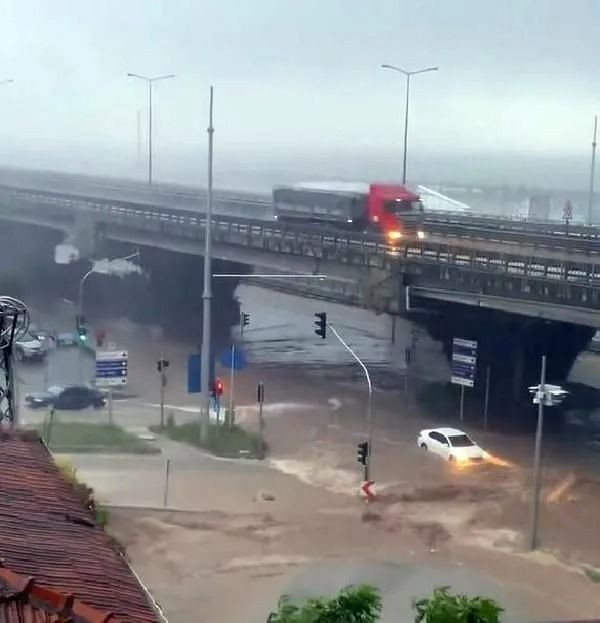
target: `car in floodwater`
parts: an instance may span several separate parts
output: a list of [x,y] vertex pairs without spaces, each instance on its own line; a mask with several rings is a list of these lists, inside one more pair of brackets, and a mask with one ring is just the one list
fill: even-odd
[[463,465],[471,463],[484,462],[490,455],[480,447],[463,431],[455,428],[445,427],[421,430],[417,438],[417,445],[422,449],[434,453],[448,461]]
[[58,409],[75,410],[83,409],[88,407],[101,408],[106,402],[104,394],[96,388],[85,385],[54,385],[49,387],[45,391],[30,393],[25,396],[26,403],[32,408],[37,408],[50,407]]
[[17,361],[42,361],[45,357],[47,353],[47,349],[42,341],[35,336],[28,332],[14,341],[14,351]]

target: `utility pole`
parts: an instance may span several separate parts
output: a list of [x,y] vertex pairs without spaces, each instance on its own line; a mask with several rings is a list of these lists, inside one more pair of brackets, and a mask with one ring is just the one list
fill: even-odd
[[591,169],[590,176],[590,185],[588,203],[588,226],[592,226],[593,214],[593,199],[594,189],[595,167],[595,161],[597,142],[597,126],[598,118],[599,117],[595,116],[594,121],[594,129],[592,147]]
[[206,442],[208,434],[210,401],[210,393],[209,389],[210,379],[211,327],[211,313],[212,293],[211,282],[212,276],[211,263],[211,235],[213,192],[213,136],[214,132],[213,121],[213,86],[210,86],[208,140],[208,167],[207,208],[205,226],[204,267],[203,314],[203,330],[201,354],[201,388],[204,406],[204,410],[201,409],[200,436],[202,444]]
[[534,457],[533,480],[531,525],[530,536],[530,550],[535,550],[537,546],[537,537],[539,517],[539,509],[541,482],[541,450],[543,431],[543,425],[545,394],[546,360],[546,356],[542,355],[540,382],[538,393],[539,402],[538,407],[538,415]]

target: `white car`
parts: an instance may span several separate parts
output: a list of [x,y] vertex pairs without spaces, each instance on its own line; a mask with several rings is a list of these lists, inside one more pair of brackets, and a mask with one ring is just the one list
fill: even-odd
[[489,457],[488,453],[474,443],[466,433],[458,429],[446,427],[432,429],[427,429],[420,431],[417,440],[418,447],[431,452],[437,454],[446,460],[460,464],[464,464],[472,462],[481,462],[485,460]]
[[14,350],[17,361],[36,361],[43,360],[47,353],[47,350],[40,340],[29,333],[26,333],[14,342]]

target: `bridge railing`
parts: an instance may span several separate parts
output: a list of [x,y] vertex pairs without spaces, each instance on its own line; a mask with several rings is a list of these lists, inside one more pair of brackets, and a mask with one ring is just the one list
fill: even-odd
[[[282,253],[307,256],[353,264],[390,269],[399,263],[450,265],[495,274],[506,274],[531,279],[578,284],[596,289],[600,287],[600,257],[597,261],[584,254],[573,254],[573,260],[565,260],[530,257],[508,251],[502,252],[486,249],[485,241],[475,248],[437,242],[407,240],[392,246],[380,235],[358,232],[333,230],[317,225],[296,225],[236,216],[214,215],[213,222],[215,241],[219,243],[256,248],[272,253]],[[206,219],[205,214],[156,206],[47,193],[6,188],[0,188],[0,202],[4,208],[22,212],[28,208],[34,213],[42,206],[52,207],[53,214],[72,215],[81,210],[93,211],[98,222],[114,223],[137,229],[164,233],[187,238],[203,239]]]

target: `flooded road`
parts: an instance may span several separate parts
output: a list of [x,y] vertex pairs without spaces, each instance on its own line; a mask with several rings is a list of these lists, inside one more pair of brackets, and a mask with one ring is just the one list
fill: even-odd
[[243,313],[250,313],[250,324],[241,336],[238,328],[234,328],[232,336],[245,351],[249,361],[266,368],[273,367],[301,366],[309,372],[335,380],[353,380],[362,374],[352,357],[329,331],[325,340],[315,334],[315,313],[326,312],[328,320],[365,363],[373,375],[375,384],[380,387],[398,387],[406,371],[405,349],[413,345],[416,356],[411,361],[411,373],[427,379],[443,381],[449,379],[449,371],[439,343],[432,341],[424,331],[403,317],[396,320],[395,343],[392,343],[392,318],[384,314],[377,314],[368,310],[266,290],[252,285],[249,278],[248,283],[240,285],[236,291]]

